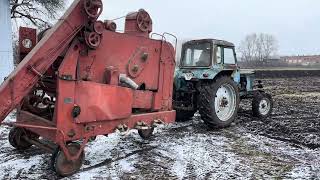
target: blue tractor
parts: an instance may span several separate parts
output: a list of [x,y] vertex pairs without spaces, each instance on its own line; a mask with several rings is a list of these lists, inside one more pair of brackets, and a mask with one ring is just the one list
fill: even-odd
[[177,114],[177,121],[186,121],[193,117],[195,112],[199,111],[202,120],[210,127],[227,127],[236,119],[239,106],[240,100],[249,98],[252,99],[252,107],[253,115],[260,118],[268,117],[272,111],[273,104],[271,96],[263,91],[261,81],[254,85],[254,71],[245,70],[240,70],[237,63],[237,58],[234,44],[226,41],[213,39],[202,39],[189,41],[183,44],[180,63],[175,72],[173,104]]

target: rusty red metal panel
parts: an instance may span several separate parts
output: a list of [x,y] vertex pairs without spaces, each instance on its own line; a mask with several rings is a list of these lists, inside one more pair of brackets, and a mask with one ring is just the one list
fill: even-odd
[[[43,118],[28,112],[24,111],[19,111],[17,114],[17,120],[20,125],[20,127],[24,127],[29,130],[35,133],[40,134],[41,134],[43,138],[45,138],[49,140],[55,140],[55,137],[57,128],[55,127],[55,123]],[[17,123],[16,126],[18,126]]]
[[[141,60],[142,52],[149,54],[144,67],[137,77],[132,77],[133,80],[139,85],[145,84],[147,90],[157,90],[159,85],[158,81],[161,46],[161,41],[157,41],[146,38],[143,38],[126,34],[119,33],[108,31],[104,31],[102,41],[99,47],[94,51],[89,51],[88,56],[84,56],[80,57],[80,71],[81,79],[88,79],[95,82],[102,83],[104,82],[101,72],[104,72],[106,67],[110,67],[111,66],[118,69],[119,74],[129,74],[128,69],[129,62],[133,59]],[[142,48],[145,51],[141,51]]]
[[139,91],[134,91],[134,95],[133,96],[134,98],[132,108],[145,109],[152,109],[152,105],[154,98],[154,93],[151,91],[141,91],[137,90]]
[[[78,126],[73,129],[76,133],[75,136],[71,137],[67,136],[64,137],[66,142],[67,141],[76,140],[84,137],[88,137],[105,134],[109,134],[115,132],[115,129],[116,131],[118,125],[123,124],[127,125],[129,129],[134,129],[136,126],[138,122],[143,122],[147,124],[145,125],[152,126],[156,119],[166,123],[173,123],[175,120],[176,112],[174,111],[163,111],[159,112],[147,113],[137,114],[133,115],[128,118],[111,121],[102,121],[89,123],[91,124],[86,127],[90,127],[90,130],[86,130],[86,128],[82,125],[84,124],[78,124]],[[61,137],[57,137],[56,142],[57,140],[58,142]],[[68,121],[64,123],[68,124]]]
[[90,82],[83,81],[76,84],[76,89],[75,104],[81,108],[81,114],[75,119],[77,123],[85,123],[99,121],[104,121],[120,119],[127,118],[131,116],[132,111],[133,97],[133,93],[131,89],[122,87],[113,86]]
[[19,30],[19,52],[24,56],[30,52],[35,46],[37,42],[37,33],[36,29],[24,27],[20,27]]
[[141,47],[137,49],[136,50],[132,56],[131,56],[127,66],[127,71],[130,76],[134,78],[138,77],[141,74],[144,69],[149,63],[150,62],[149,55],[148,51],[146,47]]
[[161,59],[159,67],[160,72],[158,77],[158,81],[161,85],[158,90],[155,97],[153,105],[153,108],[159,110],[172,110],[172,104],[170,104],[172,98],[173,84],[173,76],[175,64],[174,55],[174,50],[172,45],[166,42],[162,42],[161,45]]
[[43,126],[54,127],[55,127],[55,123],[54,123],[51,121],[43,118],[39,116],[38,116],[26,111],[19,111],[17,114],[17,118],[20,123],[24,122],[28,122],[32,123],[37,121],[37,125]]
[[55,109],[53,121],[55,122],[58,129],[66,134],[72,130],[76,128],[72,116],[72,110],[74,106],[75,102],[74,100],[75,96],[76,78],[76,70],[77,66],[74,65],[78,63],[79,56],[79,52],[81,48],[77,41],[74,41],[70,47],[60,66],[58,71],[57,90],[57,99],[55,105]]
[[114,66],[110,66],[106,68],[105,75],[105,81],[103,81],[107,84],[114,85],[119,85],[119,73],[118,69],[113,67]]
[[92,133],[95,134],[111,133],[115,131],[116,127],[120,124],[126,124],[129,128],[134,129],[138,121],[139,122],[145,122],[148,126],[152,126],[155,120],[160,120],[167,123],[173,123],[175,120],[176,111],[163,111],[161,112],[148,113],[132,115],[130,118],[124,119],[117,121],[110,121],[103,123],[93,123],[92,125],[96,127],[93,131]]

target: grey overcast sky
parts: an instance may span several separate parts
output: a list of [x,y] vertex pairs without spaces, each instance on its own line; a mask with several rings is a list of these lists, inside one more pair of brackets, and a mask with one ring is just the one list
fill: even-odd
[[[245,35],[250,33],[257,32],[269,33],[275,35],[279,42],[279,55],[320,54],[320,0],[200,0],[196,1],[186,0],[111,0],[103,0],[104,4],[104,11],[100,19],[112,19],[142,8],[148,11],[151,15],[154,25],[154,32],[170,32],[175,34],[180,38],[207,37],[224,39],[234,42],[237,46]],[[123,21],[116,21],[119,29],[123,28]]]

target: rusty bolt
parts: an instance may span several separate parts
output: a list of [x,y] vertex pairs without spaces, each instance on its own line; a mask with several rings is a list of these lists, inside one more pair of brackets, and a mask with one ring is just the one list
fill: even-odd
[[138,65],[134,65],[134,67],[132,69],[133,72],[138,72],[139,68],[139,66]]
[[76,134],[74,130],[73,129],[69,131],[67,135],[71,138],[75,136]]
[[85,131],[93,131],[95,127],[96,126],[85,126]]
[[143,53],[141,56],[142,61],[145,61],[143,62],[147,61],[148,57],[148,53]]

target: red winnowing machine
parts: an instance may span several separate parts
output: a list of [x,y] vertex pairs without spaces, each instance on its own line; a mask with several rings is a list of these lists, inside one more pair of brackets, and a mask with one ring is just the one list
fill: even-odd
[[[56,172],[63,177],[73,174],[81,167],[84,156],[84,148],[87,142],[98,135],[105,135],[113,132],[117,129],[122,130],[130,128],[136,128],[141,136],[145,138],[151,135],[154,125],[162,122],[169,123],[175,121],[175,112],[172,108],[173,75],[175,66],[175,54],[173,46],[163,38],[159,40],[149,38],[152,31],[152,21],[148,13],[143,10],[126,15],[124,34],[116,32],[116,24],[111,21],[101,21],[97,20],[103,9],[102,0],[75,0],[60,20],[50,29],[45,30],[36,37],[34,29],[20,28],[20,44],[21,62],[0,87],[0,120],[1,124],[12,126],[9,136],[10,144],[20,150],[25,150],[31,146],[36,145],[52,153],[52,165]],[[2,122],[10,112],[17,108],[17,122]],[[55,145],[43,143],[42,139],[51,141]]]

